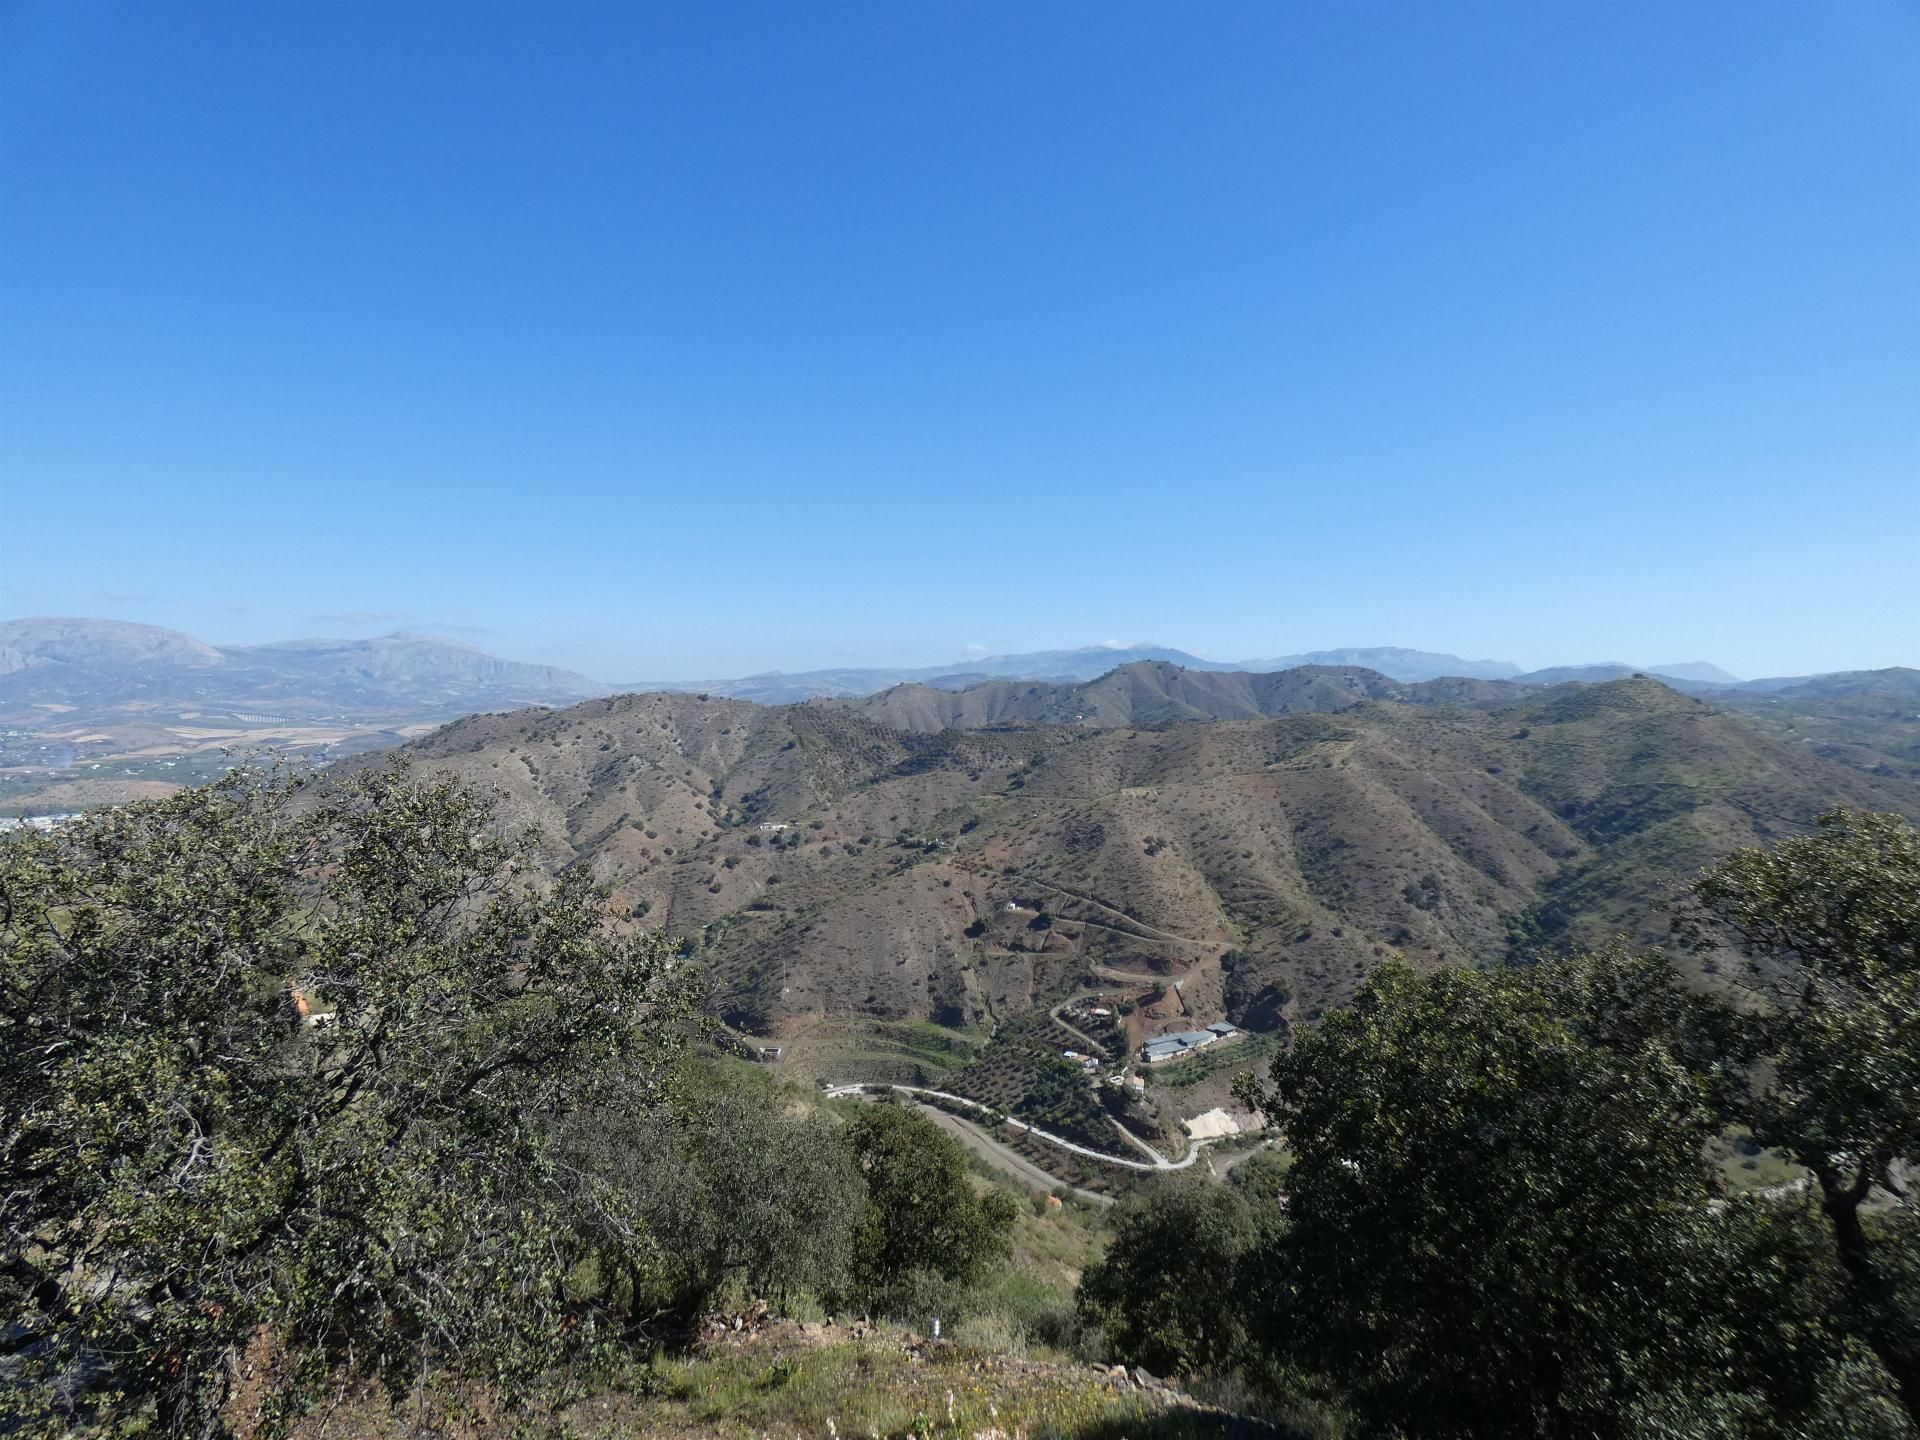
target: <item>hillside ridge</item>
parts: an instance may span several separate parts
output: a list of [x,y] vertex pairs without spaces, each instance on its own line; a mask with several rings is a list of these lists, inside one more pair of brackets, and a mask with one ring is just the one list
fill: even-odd
[[1836,803],[1920,815],[1920,788],[1813,756],[1649,678],[1525,691],[1496,704],[1418,703],[1365,691],[1408,688],[1335,672],[1339,704],[1247,718],[926,730],[890,724],[856,704],[772,706],[678,693],[605,697],[558,711],[468,717],[406,747],[408,757],[498,790],[510,819],[545,830],[552,865],[586,864],[643,923],[683,936],[711,976],[715,1009],[740,1030],[788,1039],[847,1020],[1001,1026],[1107,977],[1140,977],[1131,990],[1183,983],[1129,1021],[1133,1037],[1222,1017],[1266,1032],[1317,1018],[1394,953],[1424,965],[1496,963],[1534,948],[1594,943],[1625,929],[1656,940],[1662,901],[1697,868],[1736,846],[1790,834]]

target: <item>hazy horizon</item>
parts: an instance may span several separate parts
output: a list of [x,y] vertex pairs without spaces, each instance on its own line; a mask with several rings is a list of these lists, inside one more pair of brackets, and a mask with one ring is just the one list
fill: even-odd
[[[977,643],[964,646],[959,653],[943,653],[923,642],[914,656],[882,655],[857,660],[779,664],[735,671],[713,666],[682,674],[595,671],[534,651],[510,651],[490,644],[486,635],[451,627],[396,625],[368,630],[369,620],[334,631],[291,632],[238,640],[126,615],[60,616],[56,617],[0,616],[0,622],[32,618],[91,619],[162,625],[218,646],[236,648],[279,641],[368,640],[403,634],[452,642],[506,659],[562,666],[608,684],[651,682],[675,684],[843,669],[948,669],[962,674],[969,662],[1046,652],[1109,649],[1122,653],[1143,648],[1175,650],[1210,663],[1233,665],[1322,652],[1392,648],[1448,655],[1467,661],[1514,663],[1522,673],[1549,668],[1617,663],[1653,668],[1703,663],[1718,665],[1743,681],[1799,674],[1812,675],[1858,669],[1911,668],[1911,661],[1895,659],[1875,666],[1826,666],[1800,671],[1773,669],[1739,671],[1709,655],[1642,656],[1621,654],[1563,655],[1545,658],[1473,653],[1443,644],[1409,644],[1395,640],[1349,642],[1329,641],[1248,653],[1222,653],[1213,648],[1174,643],[1158,639],[1047,642],[992,648]],[[350,617],[319,617],[342,623]]]

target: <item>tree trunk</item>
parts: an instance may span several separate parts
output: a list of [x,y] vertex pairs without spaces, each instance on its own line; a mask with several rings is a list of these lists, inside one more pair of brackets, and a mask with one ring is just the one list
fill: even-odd
[[1901,1337],[1889,1312],[1893,1299],[1886,1281],[1874,1263],[1858,1212],[1871,1186],[1872,1168],[1863,1164],[1853,1184],[1843,1184],[1838,1173],[1826,1167],[1815,1171],[1821,1188],[1823,1210],[1830,1221],[1850,1298],[1868,1343],[1894,1382],[1898,1399],[1916,1430],[1920,1430],[1920,1354]]

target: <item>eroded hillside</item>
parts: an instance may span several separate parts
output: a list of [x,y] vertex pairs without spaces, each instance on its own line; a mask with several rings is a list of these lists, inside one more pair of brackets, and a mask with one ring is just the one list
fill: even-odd
[[995,1022],[1068,992],[1087,973],[1182,979],[1173,1018],[1225,1016],[1264,1028],[1313,1017],[1343,1000],[1390,951],[1426,964],[1489,962],[1525,947],[1589,942],[1626,928],[1657,934],[1661,902],[1702,863],[1736,845],[1788,834],[1834,803],[1920,813],[1913,787],[1844,768],[1775,741],[1650,679],[1532,693],[1493,709],[1357,698],[1342,684],[1319,713],[1146,728],[1074,724],[1003,730],[912,733],[835,704],[772,708],[694,695],[615,696],[555,712],[472,717],[414,745],[409,754],[504,791],[511,813],[548,833],[553,864],[589,863],[643,919],[689,937],[714,977],[717,1002],[736,1025],[770,1034],[831,1016]]

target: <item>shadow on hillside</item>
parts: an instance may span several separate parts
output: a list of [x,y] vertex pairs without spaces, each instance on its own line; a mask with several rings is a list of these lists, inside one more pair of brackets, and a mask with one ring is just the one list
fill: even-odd
[[1072,1440],[1310,1440],[1306,1433],[1278,1424],[1242,1416],[1174,1408],[1148,1418],[1115,1418],[1098,1421],[1072,1431]]

